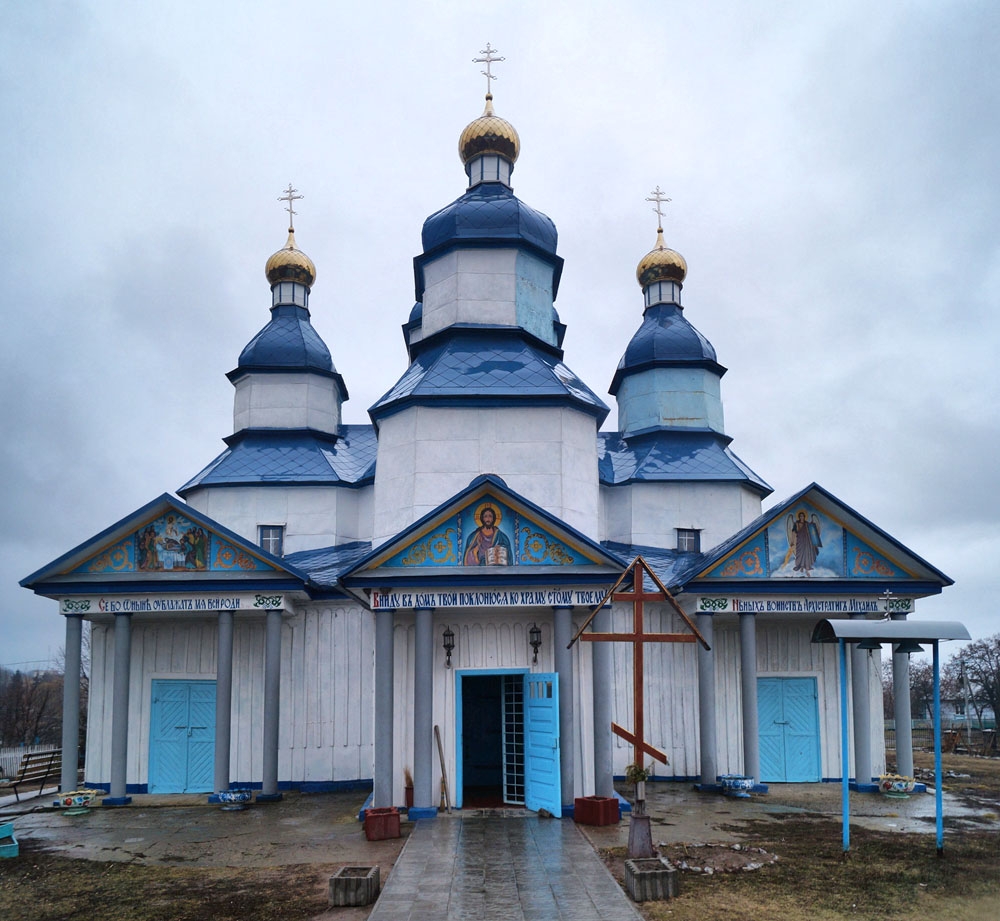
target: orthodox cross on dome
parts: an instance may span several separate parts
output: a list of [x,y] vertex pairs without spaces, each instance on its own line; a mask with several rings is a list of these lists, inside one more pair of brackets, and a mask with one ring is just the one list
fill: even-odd
[[488,41],[486,49],[480,51],[483,57],[476,58],[472,59],[474,63],[486,63],[486,69],[480,72],[487,77],[487,96],[491,97],[491,81],[498,78],[491,73],[491,64],[495,62],[500,62],[505,61],[505,57],[496,55],[496,49],[492,48]]
[[286,209],[289,214],[289,233],[293,232],[294,228],[293,223],[293,217],[297,212],[293,210],[292,204],[294,200],[304,199],[304,195],[298,194],[298,190],[292,187],[291,182],[282,196],[277,199],[288,203]]
[[[641,766],[646,755],[666,764],[667,756],[647,742],[644,735],[644,643],[701,643],[707,650],[709,646],[691,619],[680,607],[643,558],[638,555],[576,633],[569,646],[579,640],[591,642],[629,642],[633,648],[633,698],[634,730],[630,731],[613,722],[610,730],[634,747],[633,763]],[[586,632],[594,617],[609,600],[616,602],[631,602],[633,615],[632,632],[610,633]],[[644,626],[644,602],[666,603],[678,614],[690,633],[648,633]],[[646,589],[647,576],[653,589]]]
[[651,196],[646,198],[645,201],[655,202],[657,206],[652,209],[658,216],[658,232],[662,232],[662,223],[663,212],[661,206],[662,204],[671,202],[672,198],[666,197],[658,185],[657,186]]

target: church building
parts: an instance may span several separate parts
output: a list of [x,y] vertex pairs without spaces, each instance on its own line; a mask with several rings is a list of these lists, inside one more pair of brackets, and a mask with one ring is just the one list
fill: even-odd
[[[654,764],[653,777],[713,786],[722,773],[748,774],[761,783],[827,781],[842,777],[837,648],[809,641],[819,619],[911,617],[920,598],[938,593],[952,580],[815,482],[761,512],[772,487],[732,451],[724,423],[721,383],[726,370],[681,300],[688,266],[658,229],[653,247],[638,260],[632,338],[616,367],[608,363],[609,394],[617,403],[617,430],[603,429],[610,407],[568,366],[562,347],[565,328],[555,307],[563,268],[554,221],[517,198],[510,183],[521,141],[487,94],[484,112],[459,135],[464,192],[424,221],[421,252],[413,259],[416,303],[371,322],[401,322],[407,360],[360,424],[342,419],[349,387],[311,323],[316,267],[299,245],[294,227],[264,267],[272,303],[259,305],[262,323],[228,374],[234,389],[233,427],[220,454],[173,493],[164,493],[23,580],[25,587],[54,600],[66,623],[63,789],[75,789],[82,624],[92,631],[84,784],[108,791],[107,804],[126,804],[133,793],[206,793],[252,787],[263,802],[288,790],[318,791],[371,784],[375,806],[403,805],[405,778],[413,779],[413,816],[434,816],[445,792],[455,807],[503,803],[568,815],[579,795],[608,794],[633,758],[631,745],[610,724],[634,730],[633,643],[575,641],[581,629],[630,634],[634,607],[607,594],[638,556],[676,602],[646,602],[645,629],[695,640],[644,646],[644,738],[668,759]],[[879,655],[855,648],[850,660],[852,764],[862,787],[884,768]],[[892,656],[896,669],[908,667],[904,651]]]

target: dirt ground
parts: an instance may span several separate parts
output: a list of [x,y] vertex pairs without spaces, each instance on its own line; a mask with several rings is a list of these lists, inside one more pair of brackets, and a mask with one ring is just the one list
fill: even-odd
[[[777,786],[762,800],[766,815],[743,813],[737,804],[691,797],[682,792],[661,796],[662,803],[694,802],[690,816],[651,810],[654,845],[680,869],[680,894],[675,900],[641,903],[640,910],[649,921],[768,921],[832,921],[836,919],[996,921],[1000,908],[1000,760],[946,754],[944,790],[963,805],[961,819],[945,815],[946,853],[936,854],[933,812],[919,816],[905,830],[890,812],[880,823],[852,824],[850,856],[843,857],[839,820],[793,803]],[[251,866],[229,866],[221,853],[207,865],[187,851],[165,851],[160,862],[147,862],[149,848],[128,843],[100,859],[45,835],[44,818],[37,818],[35,830],[20,835],[21,853],[17,859],[0,860],[0,918],[23,921],[71,920],[192,921],[209,918],[225,921],[364,921],[369,908],[330,909],[327,904],[328,879],[340,866],[362,864],[357,855],[367,847],[349,815],[361,802],[345,804],[343,827],[330,830],[331,842],[320,840],[278,862],[261,849]],[[622,879],[628,828],[589,836],[614,875]],[[274,827],[260,838],[277,841],[283,825],[297,830],[294,808],[283,805],[274,815]],[[379,859],[384,880],[403,840]],[[933,767],[929,753],[917,753],[918,767],[925,772]],[[693,824],[709,808],[717,813],[701,825]]]

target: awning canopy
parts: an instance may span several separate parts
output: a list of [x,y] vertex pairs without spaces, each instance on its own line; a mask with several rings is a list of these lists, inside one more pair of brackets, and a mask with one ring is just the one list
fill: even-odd
[[823,620],[817,623],[812,634],[812,643],[832,643],[842,640],[853,643],[868,640],[883,643],[899,643],[907,640],[919,643],[928,643],[944,640],[971,640],[970,634],[963,624],[955,621],[868,620],[854,619]]

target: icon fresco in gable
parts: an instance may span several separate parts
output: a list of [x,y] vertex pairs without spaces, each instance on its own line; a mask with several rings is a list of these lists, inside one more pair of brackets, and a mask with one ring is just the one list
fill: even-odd
[[837,521],[808,503],[802,502],[792,507],[715,566],[706,576],[712,578],[856,579],[906,578],[909,574],[863,541]]
[[511,507],[487,496],[458,511],[382,564],[389,567],[562,565],[585,564],[590,560]]
[[89,573],[235,571],[268,570],[270,566],[177,512],[169,511],[111,547],[103,550],[80,566],[74,571]]

